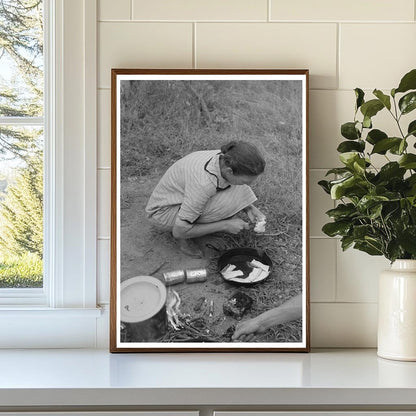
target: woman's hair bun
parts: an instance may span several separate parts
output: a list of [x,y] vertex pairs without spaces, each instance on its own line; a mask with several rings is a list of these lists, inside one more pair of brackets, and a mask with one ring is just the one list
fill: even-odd
[[227,167],[230,167],[235,175],[241,175],[256,176],[262,173],[265,167],[265,161],[257,147],[249,143],[242,141],[232,141],[220,147],[222,153],[221,157]]
[[237,141],[232,141],[226,144],[221,147],[221,152],[224,154],[231,150],[237,143]]

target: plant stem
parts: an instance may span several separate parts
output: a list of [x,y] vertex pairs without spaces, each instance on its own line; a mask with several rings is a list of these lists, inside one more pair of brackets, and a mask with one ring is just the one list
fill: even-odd
[[389,110],[389,112],[392,116],[396,123],[399,129],[401,135],[404,139],[406,138],[401,128],[399,121],[401,117],[401,113],[399,117],[398,114],[396,100],[393,98],[394,107],[395,111],[395,115],[393,114],[391,110]]

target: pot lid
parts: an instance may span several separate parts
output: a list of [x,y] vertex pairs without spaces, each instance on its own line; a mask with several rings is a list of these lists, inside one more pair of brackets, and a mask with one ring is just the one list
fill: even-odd
[[150,276],[138,276],[126,280],[121,283],[120,292],[120,301],[121,321],[129,323],[138,322],[142,322],[157,314],[165,304],[166,300],[166,289],[162,282],[155,278]]

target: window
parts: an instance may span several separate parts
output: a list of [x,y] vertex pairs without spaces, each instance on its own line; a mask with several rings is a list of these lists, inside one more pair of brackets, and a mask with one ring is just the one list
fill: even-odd
[[[0,347],[12,348],[49,347],[94,347],[97,342],[97,328],[105,326],[96,320],[101,314],[96,305],[96,80],[96,0],[42,0],[44,15],[44,100],[47,111],[33,115],[23,115],[16,118],[10,114],[1,114],[2,126],[11,126],[15,129],[28,129],[37,136],[38,144],[43,144],[44,172],[44,196],[43,200],[44,222],[43,274],[45,278],[42,288],[2,288],[0,295]],[[33,0],[0,0],[0,6],[5,3],[23,5]]]
[[[0,28],[2,41],[0,45],[0,289],[40,288],[44,288],[43,246],[44,240],[43,216],[44,212],[43,168],[45,127],[44,84],[44,4],[42,0],[0,0]],[[25,291],[26,295],[34,296],[37,292]]]

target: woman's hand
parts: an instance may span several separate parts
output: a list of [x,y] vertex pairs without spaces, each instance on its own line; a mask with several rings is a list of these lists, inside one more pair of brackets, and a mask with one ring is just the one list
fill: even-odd
[[249,218],[252,223],[256,223],[262,221],[266,219],[266,216],[257,208],[253,205],[250,205],[250,206],[246,208],[246,212]]
[[266,328],[263,326],[258,318],[254,318],[241,322],[236,326],[236,330],[232,336],[232,340],[235,341],[248,342],[253,340],[258,335],[265,332]]
[[226,220],[226,224],[225,231],[231,234],[237,234],[242,231],[246,229],[249,229],[249,224],[240,218],[236,217]]

